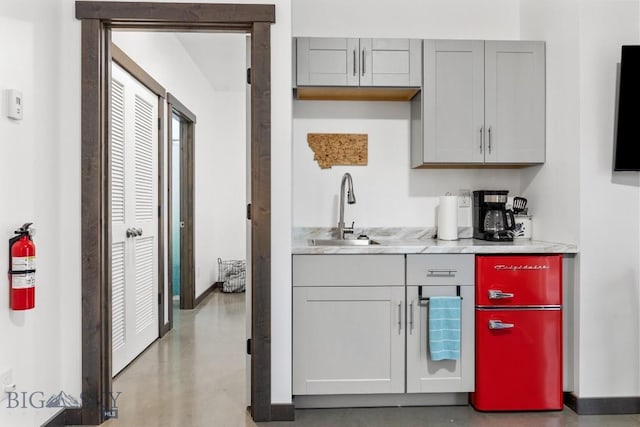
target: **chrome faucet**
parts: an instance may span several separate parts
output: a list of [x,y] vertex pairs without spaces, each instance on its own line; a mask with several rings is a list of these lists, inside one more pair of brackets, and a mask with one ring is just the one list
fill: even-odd
[[338,234],[338,239],[344,239],[346,234],[352,234],[354,231],[354,223],[353,221],[351,227],[345,227],[344,218],[344,210],[345,188],[345,183],[348,185],[347,190],[347,204],[355,204],[356,200],[355,195],[353,189],[353,184],[351,175],[349,173],[345,173],[342,178],[340,192]]

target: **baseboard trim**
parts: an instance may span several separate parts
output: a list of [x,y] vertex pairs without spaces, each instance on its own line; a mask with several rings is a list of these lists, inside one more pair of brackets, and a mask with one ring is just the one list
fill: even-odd
[[66,415],[67,409],[62,409],[56,414],[52,416],[49,420],[42,424],[43,427],[64,427],[66,424]]
[[[161,338],[169,332],[172,328],[172,324],[170,323],[165,323],[165,324],[161,326],[160,335]],[[172,309],[171,307],[170,309]]]
[[640,397],[622,397],[600,398],[580,398],[571,392],[564,392],[564,404],[575,412],[580,415],[609,415],[632,414],[640,414]]
[[469,402],[468,392],[452,392],[450,393],[407,393],[387,394],[321,395],[294,395],[293,402],[296,408],[301,409],[336,408],[377,407],[440,406],[467,406]]
[[271,404],[271,421],[295,421],[295,409],[293,404]]
[[83,424],[82,419],[82,409],[80,408],[69,408],[65,410],[65,414],[66,424],[64,425],[79,425]]
[[[195,308],[211,293],[218,287],[221,287],[221,282],[215,282],[209,286],[202,294],[195,299],[195,303],[194,308]],[[219,286],[217,285],[220,284]]]

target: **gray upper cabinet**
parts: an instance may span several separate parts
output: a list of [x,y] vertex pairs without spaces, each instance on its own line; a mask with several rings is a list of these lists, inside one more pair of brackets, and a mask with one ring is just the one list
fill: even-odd
[[545,46],[543,42],[503,41],[485,41],[485,125],[487,129],[487,141],[484,161],[494,163],[543,163],[545,159]]
[[304,86],[316,85],[321,86],[359,86],[359,66],[360,62],[359,45],[359,40],[351,38],[297,38],[297,86]]
[[421,87],[421,40],[405,39],[313,38],[296,38],[296,86],[323,86],[398,87]]
[[433,164],[505,164],[520,165],[544,163],[545,157],[545,47],[543,42],[503,41],[425,40],[423,44],[423,89],[411,102],[411,167]]

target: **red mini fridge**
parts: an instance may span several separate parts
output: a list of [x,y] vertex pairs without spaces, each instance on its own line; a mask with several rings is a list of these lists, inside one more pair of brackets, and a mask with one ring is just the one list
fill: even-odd
[[476,297],[475,301],[476,349],[476,377],[475,392],[470,395],[471,404],[478,410],[489,411],[561,410],[563,406],[562,373],[562,255],[504,256],[476,256]]

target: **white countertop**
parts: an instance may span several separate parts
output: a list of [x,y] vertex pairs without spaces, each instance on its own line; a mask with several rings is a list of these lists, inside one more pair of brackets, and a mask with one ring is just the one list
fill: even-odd
[[[547,253],[578,253],[577,245],[555,242],[516,239],[512,242],[493,242],[467,238],[461,238],[455,241],[445,241],[432,238],[433,228],[371,228],[362,230],[373,240],[381,244],[361,246],[311,246],[311,239],[327,239],[332,237],[333,230],[326,228],[295,228],[293,235],[292,254],[419,254],[468,253],[491,254],[530,253],[540,254]],[[469,235],[468,230],[463,230],[460,235]]]

